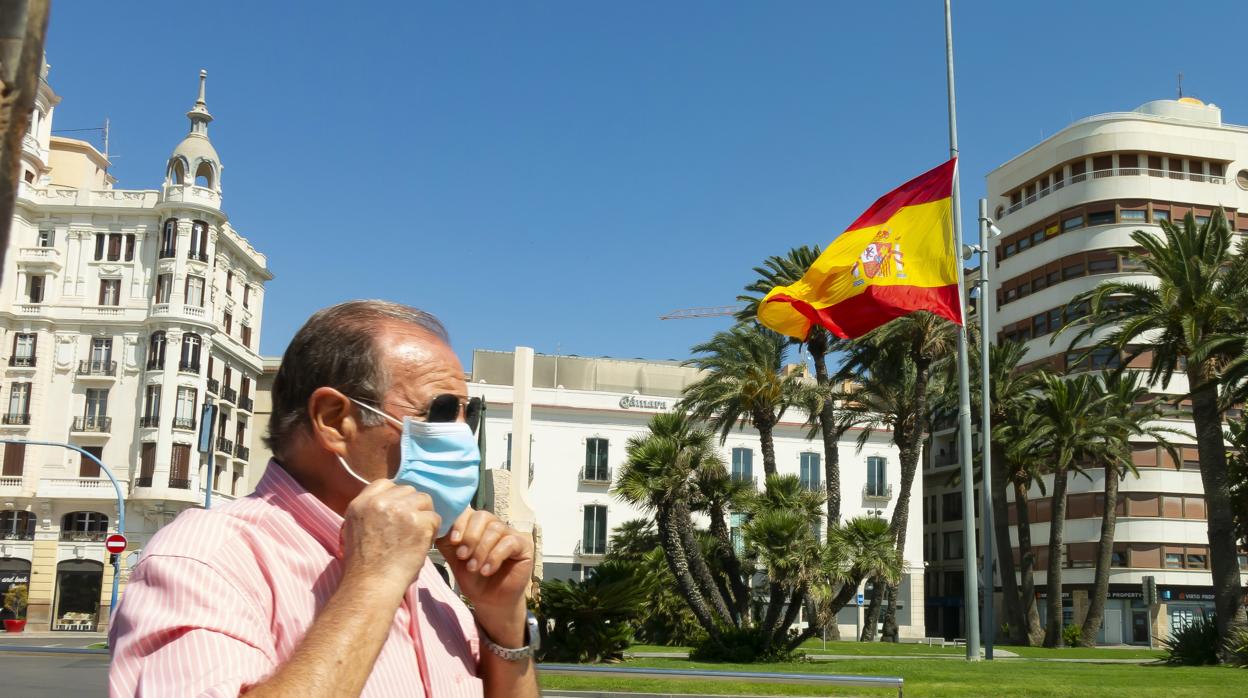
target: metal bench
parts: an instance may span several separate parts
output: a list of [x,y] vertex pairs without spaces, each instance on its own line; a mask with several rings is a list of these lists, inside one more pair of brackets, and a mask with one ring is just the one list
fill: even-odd
[[761,683],[796,684],[834,686],[845,686],[879,688],[895,688],[899,698],[903,696],[904,678],[896,677],[804,673],[786,673],[706,670],[698,669],[673,669],[567,664],[541,664],[537,667],[541,673],[555,675],[593,675],[607,677],[693,679],[735,681],[751,681]]
[[938,644],[941,647],[945,647],[949,642],[942,637],[923,637],[921,638],[902,638],[898,641],[903,644],[925,644],[930,647]]

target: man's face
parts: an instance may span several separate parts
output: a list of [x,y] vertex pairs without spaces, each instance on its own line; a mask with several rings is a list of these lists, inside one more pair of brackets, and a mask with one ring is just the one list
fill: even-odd
[[[467,401],[467,392],[462,366],[451,348],[435,337],[418,328],[395,323],[381,326],[376,339],[378,354],[389,380],[388,388],[377,408],[401,421],[406,415],[423,422],[430,403],[435,396],[448,393]],[[401,432],[397,425],[387,421],[381,425],[361,428],[348,446],[348,460],[361,476],[369,480],[394,477],[399,466]],[[368,411],[355,406],[363,414]]]

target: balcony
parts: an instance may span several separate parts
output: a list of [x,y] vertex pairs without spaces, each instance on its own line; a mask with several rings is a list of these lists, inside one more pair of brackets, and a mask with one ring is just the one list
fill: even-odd
[[864,499],[871,500],[879,500],[886,501],[891,500],[893,493],[893,487],[891,484],[885,485],[873,485],[869,483],[863,486],[862,494]]
[[242,446],[241,442],[235,445],[233,452],[234,457],[245,461],[249,460],[250,454],[249,447]]
[[736,474],[732,474],[730,479],[735,482],[740,482],[751,488],[757,489],[758,485],[758,480],[757,476],[751,476],[747,477]]
[[109,535],[109,531],[86,531],[62,530],[60,533],[60,540],[74,542],[103,542]]
[[133,485],[136,487],[151,488],[154,479],[150,476],[141,476],[136,478]]
[[172,425],[173,429],[192,431],[196,430],[196,419],[193,417],[175,417]]
[[612,481],[612,468],[598,467],[600,468],[581,468],[579,478],[581,483],[599,485],[609,485]]
[[45,268],[55,272],[60,270],[62,266],[60,250],[52,247],[25,247],[18,249],[17,262],[30,268]]
[[190,251],[187,256],[189,260],[196,261],[204,263],[208,263],[208,256],[206,252],[194,251]]
[[207,392],[211,394],[215,395],[219,394],[220,388],[220,383],[217,379],[213,378],[209,378],[207,381]]
[[170,185],[163,187],[160,197],[161,202],[194,204],[204,207],[219,208],[220,202],[220,195],[212,189],[190,184]]
[[24,482],[24,477],[20,476],[6,476],[0,477],[0,491],[13,491],[22,489]]
[[228,454],[232,454],[234,449],[234,445],[232,441],[226,438],[218,437],[216,441],[216,451]]
[[605,542],[600,545],[595,544],[587,547],[583,541],[578,541],[575,546],[573,555],[576,557],[587,558],[601,558],[605,556],[608,547]]
[[1141,168],[1121,168],[1096,170],[1091,172],[1072,175],[1069,182],[1062,180],[1048,187],[1043,188],[1017,202],[1010,205],[1006,210],[1005,215],[1010,215],[1067,186],[1078,184],[1091,179],[1101,179],[1110,177],[1133,176],[1147,176],[1157,178],[1167,177],[1173,180],[1186,180],[1199,183],[1226,184],[1226,177],[1219,175],[1207,175],[1200,173],[1179,172]]
[[179,489],[190,490],[190,480],[185,478],[176,478],[170,477],[169,482],[169,487],[173,489]]
[[82,433],[109,433],[111,430],[111,418],[104,416],[83,416],[74,418],[71,431]]
[[176,258],[176,248],[161,248],[158,253],[158,259],[169,259]]
[[91,360],[87,361],[80,361],[77,373],[81,377],[115,378],[117,366],[116,361],[102,360]]
[[251,398],[247,397],[240,397],[238,403],[238,408],[243,411],[252,412],[254,407],[254,402]]
[[179,361],[179,371],[182,372],[192,373],[198,375],[200,371],[200,363],[197,361],[194,362],[190,361]]
[[237,401],[237,390],[228,386],[223,388],[220,394],[221,401],[233,404]]
[[15,355],[10,357],[9,362],[9,367],[20,368],[32,368],[36,366],[36,357],[32,356],[17,356]]
[[7,413],[3,415],[3,424],[8,425],[13,425],[26,426],[30,425],[31,419],[31,415],[28,413]]
[[0,532],[0,540],[10,541],[11,540],[34,540],[34,533],[33,524],[28,530],[22,531],[6,531]]
[[44,478],[39,481],[36,496],[50,498],[62,497],[81,499],[116,499],[116,493],[110,480],[104,476],[87,478],[74,477],[52,478]]
[[146,416],[140,418],[139,425],[142,428],[154,428],[159,426],[160,419],[158,415]]
[[163,370],[164,366],[164,361],[162,356],[154,360],[149,360],[146,364],[146,370]]

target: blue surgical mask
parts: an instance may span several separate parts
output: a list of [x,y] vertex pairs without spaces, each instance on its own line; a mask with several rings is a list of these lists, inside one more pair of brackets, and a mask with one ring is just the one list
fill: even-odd
[[[434,423],[417,421],[406,415],[401,421],[383,411],[361,402],[353,400],[356,404],[385,418],[402,429],[401,456],[399,468],[394,479],[396,483],[409,485],[431,497],[436,511],[443,520],[436,536],[440,538],[448,533],[457,517],[470,505],[478,487],[480,455],[477,443],[468,424],[461,422],[444,422]],[[340,462],[349,473],[365,484],[369,483],[352,470],[345,460],[339,457]]]

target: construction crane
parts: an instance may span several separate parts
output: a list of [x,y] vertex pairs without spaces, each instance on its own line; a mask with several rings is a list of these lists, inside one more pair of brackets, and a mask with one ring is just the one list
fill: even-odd
[[708,306],[706,307],[695,307],[678,309],[670,312],[659,317],[660,320],[693,319],[700,318],[733,316],[742,309],[740,306]]

